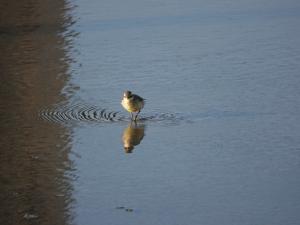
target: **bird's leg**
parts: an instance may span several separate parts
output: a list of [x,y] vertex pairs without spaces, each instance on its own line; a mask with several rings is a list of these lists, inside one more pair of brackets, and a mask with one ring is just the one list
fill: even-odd
[[130,126],[132,127],[136,127],[137,125],[137,124],[136,120],[131,120]]
[[139,110],[135,117],[134,121],[136,121],[139,113],[140,113],[140,110]]
[[133,119],[133,114],[134,113],[130,112],[131,116],[131,122]]

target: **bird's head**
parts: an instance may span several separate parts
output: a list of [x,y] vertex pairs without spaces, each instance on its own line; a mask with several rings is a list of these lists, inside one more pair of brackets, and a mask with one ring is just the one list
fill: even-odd
[[123,96],[126,98],[130,98],[132,95],[131,91],[128,91],[128,90],[124,92]]

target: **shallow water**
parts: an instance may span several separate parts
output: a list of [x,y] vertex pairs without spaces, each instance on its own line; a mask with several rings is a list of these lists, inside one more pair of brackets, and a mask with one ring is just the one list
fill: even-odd
[[[1,146],[0,157],[0,224],[146,224],[190,224],[297,225],[299,218],[300,118],[300,63],[300,4],[296,1],[192,1],[127,1],[93,1],[33,0],[4,3],[0,3],[0,70],[1,74],[0,93]],[[147,99],[138,123],[130,122],[129,114],[122,109],[120,103],[122,94],[127,88]]]

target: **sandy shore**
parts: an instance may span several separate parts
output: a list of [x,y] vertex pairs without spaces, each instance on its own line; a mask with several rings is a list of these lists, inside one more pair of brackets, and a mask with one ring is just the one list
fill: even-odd
[[[66,3],[62,0],[21,0],[19,1],[5,1],[0,4],[0,71],[1,75],[0,90],[0,119],[1,123],[0,132],[1,151],[0,164],[0,175],[2,182],[0,189],[0,224],[12,225],[25,224],[67,224],[69,216],[68,210],[71,200],[69,195],[70,185],[64,175],[65,169],[58,170],[68,156],[68,149],[63,153],[59,153],[57,146],[64,146],[68,137],[68,130],[58,126],[47,124],[43,121],[38,120],[38,112],[45,106],[52,105],[65,99],[61,92],[67,81],[68,77],[67,73],[69,60],[66,56],[67,48],[62,32],[67,29],[71,19],[68,15]],[[44,140],[44,145],[39,145],[39,140]]]

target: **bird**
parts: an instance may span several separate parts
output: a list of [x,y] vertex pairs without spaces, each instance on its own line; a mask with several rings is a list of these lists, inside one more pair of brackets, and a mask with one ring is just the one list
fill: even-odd
[[[137,95],[132,93],[132,92],[127,90],[127,91],[124,92],[122,102],[121,100],[121,104],[131,115],[131,120],[136,121],[139,114],[145,104],[145,99]],[[134,112],[138,113],[135,115],[135,118],[133,114]]]

